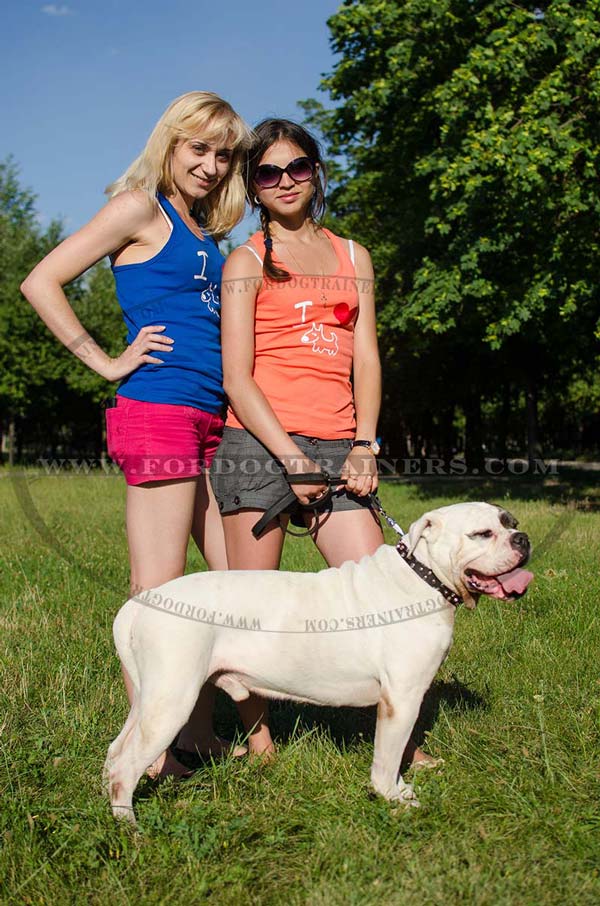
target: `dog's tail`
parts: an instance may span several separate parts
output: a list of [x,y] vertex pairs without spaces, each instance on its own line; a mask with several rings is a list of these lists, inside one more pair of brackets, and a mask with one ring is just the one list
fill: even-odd
[[129,599],[119,611],[113,623],[113,636],[118,655],[129,675],[135,688],[135,692],[139,694],[140,686],[139,672],[132,647],[132,629],[138,610],[135,599]]

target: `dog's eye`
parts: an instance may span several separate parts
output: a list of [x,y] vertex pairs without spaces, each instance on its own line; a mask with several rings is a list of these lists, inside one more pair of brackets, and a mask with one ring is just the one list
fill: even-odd
[[489,538],[493,537],[493,530],[483,530],[481,531],[473,532],[469,537],[476,538],[474,537]]

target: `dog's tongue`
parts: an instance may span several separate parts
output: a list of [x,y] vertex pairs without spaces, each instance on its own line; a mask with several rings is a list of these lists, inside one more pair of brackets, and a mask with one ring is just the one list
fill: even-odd
[[533,573],[521,568],[516,568],[508,572],[497,576],[485,576],[481,574],[477,574],[477,589],[486,595],[504,600],[514,596],[519,596],[524,593],[533,578]]
[[496,577],[502,588],[507,595],[514,594],[523,595],[528,586],[534,577],[531,572],[521,568],[517,568]]

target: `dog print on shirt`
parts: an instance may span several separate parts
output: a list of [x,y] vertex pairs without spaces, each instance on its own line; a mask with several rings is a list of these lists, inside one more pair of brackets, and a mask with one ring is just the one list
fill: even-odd
[[336,333],[333,330],[326,334],[324,325],[312,322],[312,326],[302,335],[301,342],[305,344],[312,344],[312,351],[316,353],[325,354],[331,356],[335,356],[338,351],[338,341]]

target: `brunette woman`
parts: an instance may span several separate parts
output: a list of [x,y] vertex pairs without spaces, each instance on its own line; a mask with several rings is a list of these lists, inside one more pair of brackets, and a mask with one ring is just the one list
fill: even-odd
[[[224,522],[229,569],[278,569],[284,540],[285,520],[274,518],[257,540],[251,529],[266,510],[289,490],[285,474],[316,472],[321,466],[346,477],[346,484],[323,502],[323,483],[291,484],[300,503],[314,503],[314,510],[302,516],[328,566],[337,566],[373,553],[384,542],[380,525],[369,506],[367,495],[378,487],[376,431],[381,397],[381,374],[377,343],[372,263],[365,247],[341,238],[319,224],[325,205],[325,169],[316,140],[304,128],[290,121],[270,119],[255,127],[256,141],[247,156],[247,188],[254,207],[259,211],[262,229],[229,256],[224,270],[222,338],[225,388],[230,402],[224,436],[211,470],[211,478]],[[271,752],[273,745],[267,723],[265,703],[254,696],[240,706],[252,752]],[[428,758],[417,750],[416,759]]]

